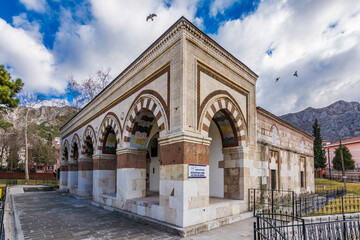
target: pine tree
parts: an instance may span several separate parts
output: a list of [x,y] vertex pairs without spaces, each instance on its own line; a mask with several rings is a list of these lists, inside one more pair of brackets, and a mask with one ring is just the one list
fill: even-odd
[[314,153],[314,167],[317,168],[325,168],[326,164],[325,150],[323,148],[322,143],[322,139],[320,131],[320,127],[316,118],[315,121],[313,125],[313,137],[315,138],[314,141],[313,147]]
[[[352,158],[352,156],[349,150],[346,146],[342,145],[342,149],[344,162],[344,166],[345,170],[351,170],[355,169],[355,166],[354,161]],[[335,150],[335,156],[333,159],[333,165],[334,169],[339,170],[339,171],[342,170],[342,165],[340,153],[340,147]]]

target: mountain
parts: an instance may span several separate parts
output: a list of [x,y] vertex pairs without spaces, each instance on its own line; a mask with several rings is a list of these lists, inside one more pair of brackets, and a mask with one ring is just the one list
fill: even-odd
[[34,108],[22,106],[20,106],[11,111],[3,115],[3,119],[13,124],[13,128],[19,130],[23,128],[25,124],[25,120],[26,112],[29,111],[28,115],[29,129],[31,130],[41,137],[46,138],[51,134],[53,138],[55,137],[59,137],[59,128],[69,120],[73,116],[78,112],[78,109],[68,106],[56,107],[58,106],[43,106]]
[[360,136],[360,103],[356,102],[347,102],[342,100],[334,103],[326,107],[322,108],[314,108],[310,107],[302,111],[295,113],[291,113],[280,116],[280,118],[290,123],[299,128],[312,135],[312,125],[317,118],[321,129],[321,133],[323,140],[329,140],[334,142]]

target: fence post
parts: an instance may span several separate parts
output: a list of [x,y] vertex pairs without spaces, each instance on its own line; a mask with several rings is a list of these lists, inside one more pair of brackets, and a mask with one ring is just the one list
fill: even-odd
[[256,222],[254,222],[254,240],[256,240]]
[[256,201],[255,196],[256,198],[256,192],[255,194],[256,189],[254,187],[253,199],[253,203],[254,207],[253,205],[254,209],[254,217],[256,214]]
[[304,219],[300,219],[302,220],[303,235],[303,240],[306,240],[306,231],[305,220]]
[[343,199],[343,195],[341,196],[342,204],[342,213],[344,216],[344,206]]
[[295,206],[294,192],[293,190],[292,192],[292,208],[293,216],[295,216],[295,211],[294,213],[295,208],[294,204]]
[[[274,212],[274,203],[273,194],[274,190],[272,190],[271,193],[271,200],[272,214]],[[272,215],[272,216],[273,216],[274,215]]]
[[346,230],[346,226],[345,215],[343,215],[343,239],[346,240],[347,238]]

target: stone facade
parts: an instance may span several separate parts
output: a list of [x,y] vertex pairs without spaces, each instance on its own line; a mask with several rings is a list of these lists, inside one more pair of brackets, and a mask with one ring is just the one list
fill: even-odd
[[[270,117],[256,109],[256,74],[184,18],[181,18],[153,44],[103,91],[66,124],[61,129],[62,158],[61,189],[83,196],[91,196],[93,200],[99,203],[184,227],[224,217],[235,216],[248,210],[248,189],[254,187],[269,186],[269,171],[273,166],[277,167],[281,188],[293,188],[292,183],[301,192],[313,190],[313,172],[311,153],[311,137],[274,117]],[[259,133],[260,124],[266,128],[275,126],[282,133],[286,133],[292,145],[287,145],[281,141],[269,145],[269,135]],[[302,154],[296,139],[303,137],[307,152]],[[295,172],[306,177],[306,188],[299,188],[299,175],[294,175]],[[196,178],[188,175],[192,167],[198,168],[202,175]],[[277,166],[265,160],[264,156],[278,156]],[[290,179],[288,186],[285,179]],[[272,120],[277,124],[269,124]]]

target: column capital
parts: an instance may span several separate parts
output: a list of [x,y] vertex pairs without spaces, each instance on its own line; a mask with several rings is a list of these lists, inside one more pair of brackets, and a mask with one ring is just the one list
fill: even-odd
[[190,132],[178,132],[170,134],[169,134],[158,139],[159,144],[160,146],[163,145],[172,144],[181,142],[185,142],[199,144],[205,145],[209,146],[211,142],[212,139],[208,137],[206,137],[198,133]]

